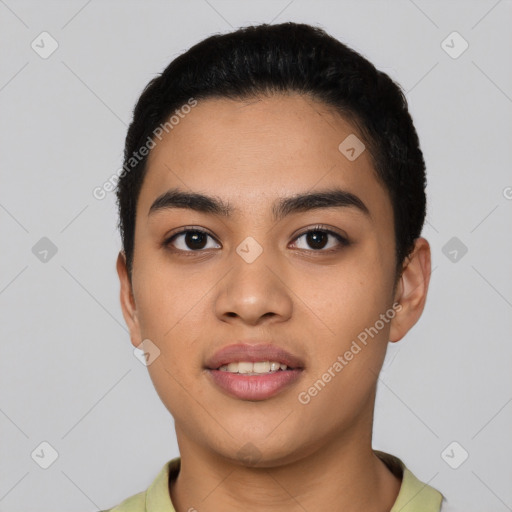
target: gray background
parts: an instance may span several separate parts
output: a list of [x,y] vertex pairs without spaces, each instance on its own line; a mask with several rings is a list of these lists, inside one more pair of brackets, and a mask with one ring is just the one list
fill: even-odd
[[[208,35],[253,23],[297,21],[319,25],[363,54],[404,86],[428,166],[429,211],[424,236],[431,242],[434,269],[425,314],[404,340],[391,346],[380,381],[373,446],[400,456],[415,474],[470,510],[512,511],[512,388],[511,383],[512,333],[512,186],[511,161],[512,96],[511,41],[512,5],[510,1],[399,1],[387,2],[225,1],[98,1],[37,2],[0,0],[0,42],[3,49],[0,76],[1,233],[0,268],[1,354],[0,359],[0,511],[91,511],[112,506],[147,487],[166,461],[178,454],[171,417],[157,397],[145,368],[135,356],[120,310],[115,260],[120,247],[114,193],[99,201],[91,193],[121,167],[124,137],[134,104],[144,85],[182,51]],[[466,51],[454,59],[441,44],[455,30],[470,44]],[[46,60],[30,47],[33,40],[48,51],[51,41],[38,36],[47,30],[60,46]],[[58,249],[43,262],[35,254],[46,236]],[[446,41],[453,55],[464,47],[458,35]],[[39,466],[52,455],[44,440],[58,452],[58,459],[46,469]]]

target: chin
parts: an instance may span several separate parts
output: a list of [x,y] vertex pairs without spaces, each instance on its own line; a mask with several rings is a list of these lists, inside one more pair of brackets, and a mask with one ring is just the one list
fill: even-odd
[[[284,443],[279,439],[265,439],[261,436],[256,436],[252,437],[247,435],[245,436],[236,436],[237,439],[243,439],[243,442],[236,441],[228,446],[212,448],[221,456],[227,459],[232,463],[245,467],[264,468],[270,468],[282,466],[292,463],[303,458],[305,454],[304,447],[296,442],[292,443]],[[296,439],[296,436],[290,435],[289,439]]]

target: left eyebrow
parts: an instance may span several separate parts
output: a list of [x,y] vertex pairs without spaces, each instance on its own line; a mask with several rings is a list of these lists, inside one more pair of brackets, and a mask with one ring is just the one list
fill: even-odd
[[303,212],[315,209],[332,208],[354,208],[362,213],[371,219],[370,211],[362,200],[354,194],[345,190],[339,189],[329,189],[329,190],[303,194],[299,194],[295,196],[281,199],[273,206],[273,211],[274,219],[278,221],[284,217],[293,213]]
[[[275,222],[291,214],[317,209],[338,208],[354,208],[371,219],[370,211],[361,199],[353,193],[340,189],[331,189],[327,190],[308,193],[277,199],[272,208],[272,212]],[[238,210],[226,202],[218,198],[198,193],[194,193],[171,189],[160,196],[153,202],[148,212],[148,216],[159,211],[177,208],[188,209],[220,216],[228,217]]]

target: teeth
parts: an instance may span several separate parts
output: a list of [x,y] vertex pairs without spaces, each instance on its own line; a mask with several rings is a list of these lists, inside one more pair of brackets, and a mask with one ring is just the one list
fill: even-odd
[[[238,363],[229,363],[227,366],[227,371],[236,373],[237,371],[238,373]],[[222,368],[224,368],[223,366]]]
[[268,373],[270,370],[270,362],[256,362],[252,364],[253,368],[254,373]]
[[239,362],[238,365],[238,373],[243,374],[245,374],[253,372],[253,363],[249,362]]
[[287,365],[272,361],[260,361],[258,362],[234,362],[224,365],[219,368],[220,371],[224,371],[232,373],[247,374],[256,375],[275,372],[281,370],[283,371],[288,369]]

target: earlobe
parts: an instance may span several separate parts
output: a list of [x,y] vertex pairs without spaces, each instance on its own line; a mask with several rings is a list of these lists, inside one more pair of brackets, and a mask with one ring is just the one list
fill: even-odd
[[391,323],[390,334],[389,341],[396,342],[403,338],[419,319],[423,311],[426,301],[430,279],[431,269],[431,255],[429,243],[426,239],[420,237],[415,240],[415,246],[412,252],[405,262],[401,277],[396,289],[395,298],[395,303],[399,303],[401,307],[397,312]]
[[135,300],[133,293],[132,285],[129,278],[126,262],[126,257],[123,251],[120,251],[117,258],[116,267],[120,282],[120,300],[123,316],[129,329],[132,344],[137,347],[141,341],[141,335],[137,312]]

